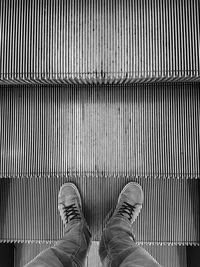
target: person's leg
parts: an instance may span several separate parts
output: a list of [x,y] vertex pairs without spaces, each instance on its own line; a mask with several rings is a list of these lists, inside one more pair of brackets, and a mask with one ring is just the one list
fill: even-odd
[[99,252],[102,263],[104,266],[108,266],[133,267],[157,267],[161,266],[147,251],[140,247],[135,243],[135,238],[132,232],[132,227],[133,223],[137,217],[142,207],[143,201],[143,192],[141,187],[138,183],[131,182],[125,186],[120,195],[118,201],[116,208],[112,216],[103,232],[99,248]]
[[82,212],[82,207],[80,195],[75,185],[71,183],[66,183],[61,187],[58,198],[58,206],[60,213],[62,219],[65,226],[65,234],[63,238],[53,247],[46,250],[41,253],[34,259],[24,267],[59,267],[84,266],[85,261],[88,250],[91,243],[91,234],[88,227]]

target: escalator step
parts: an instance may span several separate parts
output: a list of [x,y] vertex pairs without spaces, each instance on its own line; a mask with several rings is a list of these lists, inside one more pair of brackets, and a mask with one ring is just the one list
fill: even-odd
[[130,177],[126,178],[114,177],[90,177],[70,176],[72,177],[38,178],[29,179],[25,178],[0,179],[0,210],[1,214],[0,219],[1,230],[0,235],[0,240],[8,242],[33,242],[44,241],[48,242],[57,240],[61,238],[63,234],[63,226],[57,208],[57,196],[61,185],[68,181],[74,182],[79,189],[83,200],[83,205],[85,216],[90,227],[93,236],[93,240],[99,240],[101,235],[104,224],[104,219],[109,211],[115,206],[119,193],[125,184],[130,181],[136,181],[141,184],[144,190],[145,199],[143,208],[135,224],[134,231],[136,235],[136,239],[139,244],[199,244],[200,239],[199,210],[199,193],[200,179],[158,179],[151,178],[147,179]]
[[46,87],[40,86],[20,86],[0,87],[0,104],[1,108],[0,119],[1,130],[0,135],[1,150],[0,165],[0,177],[33,176],[61,175],[71,173],[88,174],[102,173],[106,175],[156,177],[163,177],[200,178],[200,164],[199,153],[200,141],[199,137],[200,95],[199,84],[175,84],[169,85],[112,86],[50,86]]
[[[164,267],[187,267],[186,246],[142,246]],[[43,250],[53,246],[53,244],[15,244],[15,267],[22,267],[36,256]],[[99,242],[93,241],[86,261],[85,267],[102,267],[99,256],[98,251]]]
[[45,83],[103,83],[111,83],[155,81],[200,81],[200,69],[199,44],[200,40],[199,17],[200,0],[182,0],[181,4],[175,0],[169,0],[145,1],[120,0],[110,1],[101,0],[97,1],[91,0],[76,2],[72,0],[51,0],[39,1],[0,0],[0,17],[1,33],[0,54],[1,62],[0,83]]

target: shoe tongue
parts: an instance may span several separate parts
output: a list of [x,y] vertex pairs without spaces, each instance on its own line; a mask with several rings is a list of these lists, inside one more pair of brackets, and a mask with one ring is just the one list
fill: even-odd
[[68,222],[69,222],[76,219],[79,220],[81,217],[79,210],[79,208],[74,203],[70,205],[67,207],[67,209],[66,214]]
[[118,213],[119,216],[122,216],[128,220],[132,223],[137,216],[139,209],[138,211],[139,204],[137,203],[133,205],[127,202],[123,202],[125,203],[119,208]]
[[124,212],[123,215],[123,217],[127,218],[130,222],[131,221],[133,216],[131,216],[128,214]]

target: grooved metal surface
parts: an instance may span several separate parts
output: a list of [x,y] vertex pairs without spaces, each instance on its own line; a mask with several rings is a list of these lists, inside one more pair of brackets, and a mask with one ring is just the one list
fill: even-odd
[[144,245],[143,248],[147,250],[161,265],[163,267],[188,267],[187,265],[187,261],[186,246],[178,246],[174,247],[170,246],[148,246]]
[[47,87],[37,86],[24,86],[0,87],[0,177],[37,176],[67,176],[72,174],[85,175],[100,175],[120,177],[128,176],[200,178],[200,161],[199,157],[200,143],[200,109],[199,84],[182,84],[166,85],[159,85],[106,86],[51,86]]
[[43,243],[39,244],[28,244],[22,243],[20,244],[15,244],[14,262],[14,267],[22,267],[33,259],[41,252],[53,246],[53,244],[47,244]]
[[199,13],[200,7],[199,0],[146,0],[140,1],[124,0],[90,0],[86,1],[62,0],[0,0],[0,83],[102,83],[156,81],[200,81],[200,26]]
[[[161,265],[163,267],[187,267],[186,248],[185,246],[143,246]],[[15,267],[22,267],[36,256],[43,250],[46,249],[52,245],[40,244],[15,244]],[[93,240],[86,262],[85,267],[102,267],[98,253],[98,250],[99,242],[94,242]]]
[[111,209],[116,205],[118,196],[120,192],[127,182],[132,181],[138,182],[143,188],[145,197],[143,208],[134,225],[133,232],[135,233],[138,244],[159,244],[163,245],[192,244],[199,245],[200,240],[199,217],[199,197],[200,179],[157,179],[151,178],[147,179],[131,177],[127,178],[116,178],[115,176],[107,178],[103,176],[93,177],[71,177],[65,178],[47,178],[47,177],[27,179],[27,178],[0,179],[0,242],[37,242],[42,241],[49,242],[59,240],[63,235],[63,226],[57,208],[57,196],[61,185],[68,181],[74,182],[79,189],[83,202],[83,207],[86,219],[90,227],[93,238],[93,240],[100,240],[101,235],[104,225],[106,216]]

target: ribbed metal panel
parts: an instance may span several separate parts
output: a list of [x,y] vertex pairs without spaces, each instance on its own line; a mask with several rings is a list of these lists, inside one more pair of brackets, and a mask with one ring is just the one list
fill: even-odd
[[0,141],[1,145],[0,156],[0,177],[37,176],[66,176],[70,174],[87,175],[102,174],[108,176],[117,176],[169,177],[200,178],[200,161],[199,157],[200,139],[200,107],[199,84],[181,84],[167,85],[162,85],[106,86],[56,86],[46,87],[38,86],[0,87]]
[[15,244],[14,259],[14,267],[22,267],[34,258],[41,252],[46,249],[47,249],[55,244],[48,244],[42,243],[40,244]]
[[83,200],[83,207],[87,221],[91,229],[93,240],[99,240],[102,232],[105,218],[108,213],[116,204],[119,193],[126,183],[133,180],[138,182],[142,185],[145,197],[143,209],[137,220],[133,230],[136,236],[136,241],[140,244],[159,244],[163,245],[190,244],[199,244],[200,240],[199,209],[199,195],[200,179],[157,179],[151,178],[147,179],[134,177],[126,178],[107,177],[102,176],[94,177],[71,177],[65,178],[31,178],[33,179],[22,178],[0,179],[0,242],[35,242],[44,241],[48,242],[60,239],[63,235],[63,226],[57,208],[57,196],[61,185],[68,181],[74,182],[78,187]]
[[157,81],[200,81],[200,54],[199,49],[200,39],[199,0],[145,0],[141,1],[123,0],[90,0],[86,1],[62,0],[0,0],[0,83],[98,83]]
[[163,267],[189,267],[187,264],[187,260],[186,247],[184,246],[178,246],[174,247],[170,246],[143,246],[161,265]]
[[[143,246],[161,265],[163,267],[187,267],[186,251],[186,247],[184,246]],[[36,256],[43,250],[49,247],[51,245],[39,244],[15,244],[15,267],[22,267]],[[86,262],[85,267],[102,267],[98,253],[98,250],[99,242],[92,242],[92,244]]]

